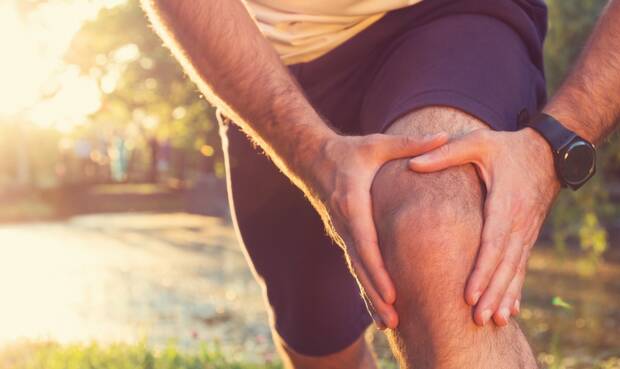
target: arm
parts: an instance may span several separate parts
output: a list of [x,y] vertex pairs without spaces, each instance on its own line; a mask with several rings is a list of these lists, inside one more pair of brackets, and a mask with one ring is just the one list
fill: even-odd
[[336,134],[323,121],[305,98],[272,47],[262,35],[240,0],[200,1],[144,0],[143,4],[156,30],[209,101],[219,108],[260,145],[285,173],[303,187],[299,163],[314,160],[311,156],[316,154],[315,148],[320,147]]
[[[483,325],[491,318],[499,325],[508,324],[509,316],[518,314],[528,255],[537,238],[541,226],[560,187],[558,179],[555,174],[554,161],[550,147],[543,138],[530,127],[516,132],[487,132],[483,130],[472,133],[410,161],[411,169],[422,172],[437,171],[451,166],[473,163],[477,168],[488,190],[484,211],[485,220],[478,259],[467,283],[465,298],[470,305],[475,306],[474,319],[479,325]],[[592,143],[601,141],[611,132],[620,117],[620,0],[612,0],[606,8],[577,64],[557,93],[543,110]]]
[[556,118],[569,128],[591,142],[600,142],[612,131],[620,118],[620,0],[612,0],[605,9],[588,42],[578,62],[558,91],[543,110]]
[[347,259],[369,300],[375,313],[373,317],[378,326],[394,328],[397,323],[396,313],[392,305],[395,300],[395,290],[381,259],[372,213],[370,190],[376,172],[387,161],[425,152],[445,142],[445,137],[436,137],[417,141],[408,137],[377,135],[354,137],[338,135],[322,120],[304,96],[272,47],[262,35],[240,0],[143,0],[143,5],[156,30],[209,101],[217,106],[255,140],[281,170],[305,193],[322,217],[330,234],[346,252]]

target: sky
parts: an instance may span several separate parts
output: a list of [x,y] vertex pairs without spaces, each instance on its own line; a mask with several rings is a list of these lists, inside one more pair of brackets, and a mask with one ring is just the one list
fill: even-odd
[[[23,0],[1,0],[0,5],[0,44],[2,48],[0,60],[0,121],[17,118],[28,120],[40,125],[54,127],[62,131],[70,131],[72,127],[85,121],[88,115],[99,109],[100,99],[100,92],[96,82],[91,77],[80,75],[76,68],[66,65],[63,61],[63,57],[73,37],[84,22],[94,18],[103,7],[112,7],[123,3],[127,0],[50,0],[24,16],[18,12],[18,2]],[[54,96],[43,100],[42,96]]]

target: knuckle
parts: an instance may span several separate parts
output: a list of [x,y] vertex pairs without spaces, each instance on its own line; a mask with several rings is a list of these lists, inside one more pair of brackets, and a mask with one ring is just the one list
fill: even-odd
[[362,264],[358,257],[356,256],[349,256],[349,261],[353,269],[357,272],[361,270],[363,270]]
[[517,298],[517,293],[514,291],[509,290],[509,291],[506,292],[503,298],[503,302],[504,304],[508,304],[513,301]]
[[495,255],[499,252],[499,250],[503,247],[503,243],[506,237],[504,233],[500,232],[492,235],[486,236],[483,241],[483,244],[485,248]]
[[520,277],[523,273],[523,269],[520,262],[518,264],[517,262],[515,266],[513,266],[513,269],[515,277]]
[[341,197],[340,193],[336,191],[330,194],[327,202],[329,207],[334,210],[338,211],[340,206],[341,201]]
[[513,274],[517,274],[519,270],[520,266],[520,261],[516,259],[510,259],[506,262],[508,268]]
[[363,142],[362,147],[366,149],[372,149],[381,144],[384,143],[384,139],[385,139],[384,135],[374,133],[376,134],[371,134],[366,136]]
[[473,134],[474,137],[483,142],[490,141],[492,136],[492,134],[491,130],[487,129],[477,129]]
[[354,201],[353,196],[349,191],[335,191],[330,197],[330,203],[331,207],[335,210],[337,214],[346,218],[350,217],[351,211],[351,207]]
[[355,202],[355,198],[354,194],[349,191],[348,190],[342,197],[340,204],[341,207],[345,216],[350,217],[352,213],[353,207]]
[[353,273],[363,286],[365,281],[361,277],[361,272],[364,270],[361,262],[357,256],[353,253],[348,252],[346,258],[349,265],[349,267]]
[[472,273],[472,276],[474,276],[475,280],[479,285],[482,284],[490,279],[491,271],[491,269],[484,266],[479,265],[474,268],[474,269]]
[[449,156],[452,151],[452,145],[450,144],[445,144],[447,145],[440,146],[440,147],[436,149],[437,154],[441,156]]
[[489,309],[487,310],[495,311],[497,310],[500,304],[499,298],[496,293],[487,293],[485,297],[486,297],[486,301],[480,303],[481,309],[483,311]]
[[494,143],[497,139],[497,137],[494,137],[494,132],[488,129],[479,129],[477,132],[477,143],[485,154],[489,155],[494,153],[501,148],[501,145],[494,145]]
[[418,143],[419,141],[415,137],[411,136],[400,136],[399,142],[403,148],[407,148]]
[[490,298],[489,305],[493,311],[498,310],[500,306],[503,299],[503,294],[499,292],[494,292],[490,293]]

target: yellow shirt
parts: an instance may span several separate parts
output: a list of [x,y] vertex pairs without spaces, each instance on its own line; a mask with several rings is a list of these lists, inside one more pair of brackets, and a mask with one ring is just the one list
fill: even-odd
[[381,18],[386,12],[418,3],[423,0],[245,0],[247,6],[264,35],[274,46],[286,64],[291,64],[310,61],[319,57],[338,46]]

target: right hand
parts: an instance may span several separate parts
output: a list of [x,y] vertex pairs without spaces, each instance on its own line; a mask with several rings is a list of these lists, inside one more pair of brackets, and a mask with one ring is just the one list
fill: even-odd
[[318,154],[307,166],[308,170],[305,182],[312,202],[319,211],[332,237],[345,251],[349,265],[363,291],[377,327],[381,329],[389,328],[394,329],[398,324],[398,317],[393,306],[396,299],[395,289],[382,260],[373,218],[371,187],[376,173],[386,162],[396,159],[417,156],[438,147],[447,142],[448,136],[443,134],[425,138],[379,134],[363,136],[334,136],[328,140]]

